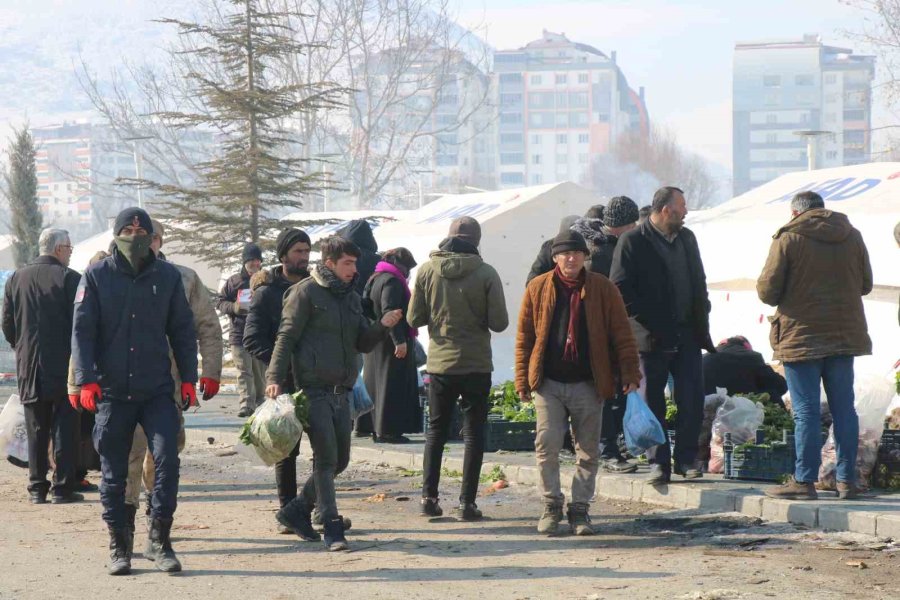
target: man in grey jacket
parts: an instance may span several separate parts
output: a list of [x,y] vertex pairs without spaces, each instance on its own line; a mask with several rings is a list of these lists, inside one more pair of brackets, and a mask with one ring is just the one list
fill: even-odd
[[281,323],[266,376],[268,397],[276,398],[285,386],[289,363],[293,374],[295,388],[303,391],[309,400],[309,424],[307,435],[313,450],[314,473],[307,481],[300,495],[283,507],[275,517],[307,542],[320,539],[311,522],[311,514],[316,501],[324,524],[325,548],[330,551],[348,549],[344,533],[344,522],[337,510],[333,478],[345,469],[349,461],[351,423],[348,395],[356,381],[360,367],[360,353],[370,352],[402,317],[402,310],[386,313],[378,323],[371,324],[362,313],[361,298],[354,288],[357,277],[356,263],[361,253],[354,243],[333,235],[321,243],[322,261],[310,277],[292,287],[285,297]]

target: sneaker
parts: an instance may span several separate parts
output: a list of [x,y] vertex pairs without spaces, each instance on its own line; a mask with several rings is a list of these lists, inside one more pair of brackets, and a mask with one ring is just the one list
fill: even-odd
[[474,521],[481,520],[483,517],[482,511],[480,511],[475,503],[461,503],[457,509],[462,520],[469,521]]
[[787,482],[779,486],[770,487],[764,490],[764,494],[769,497],[779,499],[812,500],[817,500],[817,493],[813,483],[809,483],[797,482],[792,475]]
[[311,521],[311,511],[298,497],[279,510],[276,514],[276,518],[279,523],[288,528],[305,541],[319,541],[321,538],[320,534],[313,528]]
[[242,406],[236,415],[240,418],[246,418],[252,415],[254,411],[251,407],[247,406]]
[[82,494],[74,492],[70,492],[66,494],[53,494],[51,501],[52,504],[65,504],[83,501],[84,497]]
[[47,503],[47,491],[29,491],[29,500],[31,504],[42,504]]
[[342,517],[338,517],[327,520],[324,525],[324,542],[326,550],[331,552],[347,550],[349,546],[344,534],[343,521]]
[[443,515],[443,510],[439,505],[438,498],[422,498],[420,511],[423,516],[430,517],[439,517]]
[[636,464],[628,462],[628,461],[621,457],[612,457],[608,458],[601,458],[600,466],[605,472],[624,474],[632,473],[636,472],[638,468]]
[[703,477],[703,471],[692,464],[690,465],[685,465],[679,468],[675,468],[675,473],[682,476],[686,480],[699,479]]
[[543,513],[538,522],[537,529],[538,533],[552,535],[557,533],[563,517],[563,509],[562,504],[545,504]]
[[[312,511],[312,518],[311,520],[314,527],[318,530],[324,529],[324,523],[320,512],[319,512],[317,508]],[[350,530],[352,526],[352,520],[348,517],[342,516],[344,527],[344,531]]]
[[587,536],[595,534],[588,511],[589,505],[581,503],[570,503],[568,508],[567,517],[572,534],[579,536]]
[[647,479],[647,483],[654,486],[663,485],[670,483],[671,476],[669,471],[665,470],[661,465],[655,464],[650,466],[650,473]]

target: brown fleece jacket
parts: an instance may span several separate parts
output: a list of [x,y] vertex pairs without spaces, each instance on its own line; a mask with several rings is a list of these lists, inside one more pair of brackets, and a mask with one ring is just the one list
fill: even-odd
[[[600,402],[614,397],[618,387],[626,383],[639,383],[641,379],[637,344],[632,332],[623,300],[617,287],[601,274],[587,272],[582,294],[589,338],[590,365]],[[517,389],[537,390],[542,385],[544,361],[557,294],[552,271],[535,278],[528,284],[520,311],[515,350],[515,381]]]

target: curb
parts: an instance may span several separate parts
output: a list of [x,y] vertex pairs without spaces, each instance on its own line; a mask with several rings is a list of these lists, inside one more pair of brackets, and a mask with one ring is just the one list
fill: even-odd
[[[600,472],[597,477],[596,493],[598,497],[646,503],[670,508],[696,510],[707,512],[735,512],[769,521],[790,523],[807,527],[900,539],[900,496],[896,495],[865,500],[845,501],[822,499],[815,501],[793,501],[768,498],[761,493],[761,488],[769,485],[764,483],[720,481],[678,482],[663,486],[652,486],[644,482],[642,475],[618,475]],[[423,462],[423,453],[353,444],[351,461],[366,462],[413,470],[420,469]],[[496,466],[501,467],[510,483],[536,486],[539,482],[539,472],[536,466],[518,464],[495,459],[504,456],[488,453],[481,472],[489,471]],[[233,444],[239,444],[236,431],[229,429],[190,429],[193,434],[216,437]],[[445,456],[442,466],[454,470],[462,470],[463,462],[461,457]],[[574,467],[562,467],[560,474],[562,482],[570,481],[574,472]],[[737,486],[726,490],[712,489],[723,485]]]

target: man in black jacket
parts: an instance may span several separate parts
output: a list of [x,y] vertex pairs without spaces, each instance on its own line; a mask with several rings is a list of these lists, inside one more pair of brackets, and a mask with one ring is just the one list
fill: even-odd
[[[675,381],[675,401],[679,408],[676,424],[675,472],[689,479],[703,477],[696,463],[704,402],[701,350],[716,351],[709,337],[709,302],[704,269],[694,233],[683,227],[687,209],[683,191],[671,186],[659,189],[654,195],[651,215],[645,223],[621,236],[615,250],[610,279],[619,286],[637,339],[646,380],[646,401],[660,423],[665,426],[665,387],[670,371]],[[651,469],[650,482],[654,484],[668,483],[672,469],[669,445],[664,443],[647,451]]]
[[60,229],[44,229],[39,236],[40,256],[11,275],[5,287],[2,320],[4,337],[15,350],[19,396],[24,407],[29,459],[29,493],[32,504],[45,503],[51,485],[47,482],[49,442],[53,439],[55,465],[51,500],[55,505],[84,499],[73,490],[77,487],[76,466],[78,455],[78,414],[66,397],[66,380],[71,347],[72,309],[80,275],[67,267],[73,250],[68,232]]
[[785,379],[766,364],[761,354],[754,351],[748,340],[742,336],[735,336],[718,343],[715,353],[708,353],[703,356],[704,395],[714,394],[717,388],[726,388],[728,395],[765,393],[769,394],[771,402],[784,406],[782,398],[788,389]]
[[[251,278],[253,297],[244,330],[243,346],[251,356],[268,366],[271,360],[282,315],[283,298],[291,286],[309,277],[308,267],[311,245],[310,237],[303,230],[292,228],[281,232],[276,241],[276,255],[282,265],[267,271],[261,271]],[[296,460],[299,453],[299,442],[289,456],[275,465],[276,485],[279,503],[282,508],[297,496]],[[288,377],[285,382],[285,392],[293,392],[293,382]],[[281,532],[290,533],[289,529],[283,526]]]
[[238,373],[238,380],[240,399],[240,409],[237,415],[242,418],[250,416],[263,399],[265,383],[264,377],[265,367],[260,361],[253,358],[243,346],[244,328],[249,307],[250,285],[250,278],[262,268],[262,251],[255,243],[248,243],[242,251],[242,269],[226,281],[219,295],[216,306],[220,313],[229,317],[231,326],[229,336],[233,360]]
[[[526,278],[526,286],[533,278],[553,270],[555,266],[552,257],[551,249],[554,237],[551,237],[543,242],[540,248],[537,256]],[[561,219],[558,233],[562,233],[570,230],[574,223],[581,219],[576,215],[570,215]]]
[[174,265],[157,259],[150,249],[152,226],[149,215],[140,208],[128,208],[119,213],[114,224],[115,244],[112,255],[87,268],[76,293],[72,345],[76,385],[80,386],[79,406],[97,414],[93,439],[101,460],[102,480],[100,495],[110,539],[110,575],[130,574],[133,538],[125,502],[128,459],[136,424],[142,425],[155,463],[155,482],[152,498],[149,558],[158,569],[171,573],[182,569],[173,549],[170,536],[180,476],[177,443],[181,417],[173,399],[174,385],[171,373],[170,347],[182,382],[180,394],[183,409],[198,405],[195,386],[197,379],[197,339],[193,316],[185,294],[181,275]]

